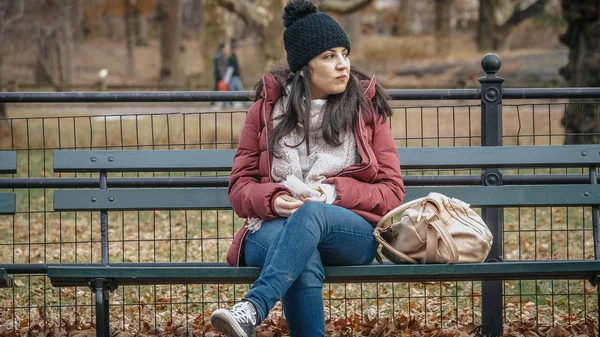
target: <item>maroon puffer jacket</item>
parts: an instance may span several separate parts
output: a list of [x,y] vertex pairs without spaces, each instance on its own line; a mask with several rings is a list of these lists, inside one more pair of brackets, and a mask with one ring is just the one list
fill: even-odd
[[[356,145],[362,162],[352,165],[336,176],[322,182],[335,185],[337,195],[334,204],[351,210],[375,225],[383,215],[402,203],[404,196],[404,187],[395,145],[388,120],[383,123],[371,104],[372,123],[365,123],[362,115],[355,128]],[[238,216],[245,218],[256,217],[265,220],[271,220],[280,217],[274,212],[272,203],[276,197],[282,194],[292,194],[283,185],[272,181],[270,176],[272,159],[272,154],[268,150],[268,138],[273,132],[273,125],[271,117],[272,109],[281,96],[276,80],[270,73],[263,77],[263,89],[258,99],[249,110],[240,138],[232,169],[229,185],[229,196],[232,207]],[[241,247],[248,229],[244,226],[236,234],[227,255],[227,262],[233,266],[245,265],[241,255]],[[375,95],[375,78],[370,81],[360,81],[368,101]]]

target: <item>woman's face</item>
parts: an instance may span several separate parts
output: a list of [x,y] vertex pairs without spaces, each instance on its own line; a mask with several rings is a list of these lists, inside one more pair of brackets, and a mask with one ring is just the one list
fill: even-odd
[[339,94],[345,91],[350,75],[350,66],[349,53],[347,49],[343,47],[336,47],[322,53],[311,60],[308,64],[310,73],[311,99],[321,99],[334,94]]

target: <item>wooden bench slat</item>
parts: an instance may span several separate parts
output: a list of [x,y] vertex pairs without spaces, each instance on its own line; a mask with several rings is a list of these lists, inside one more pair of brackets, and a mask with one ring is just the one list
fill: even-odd
[[503,168],[518,167],[522,168],[545,167],[579,167],[594,166],[600,164],[600,154],[594,145],[564,145],[559,146],[502,146],[484,147],[480,146],[466,147],[434,147],[412,148],[397,148],[400,162],[403,169],[440,169],[463,168],[483,168],[494,167]]
[[0,173],[11,174],[16,173],[17,167],[16,152],[14,151],[0,151]]
[[8,288],[12,287],[12,275],[7,274],[6,270],[4,269],[0,269],[0,288]]
[[[332,267],[325,267],[326,282],[409,282],[487,280],[494,279],[510,280],[515,279],[590,279],[600,272],[600,261],[593,260],[577,261],[541,261],[510,261],[499,263],[450,264],[396,265],[391,264],[379,265]],[[228,267],[219,263],[202,267],[117,267],[49,267],[47,272],[52,284],[57,287],[86,285],[89,279],[98,278],[114,279],[120,285],[167,284],[199,284],[236,283],[241,284],[254,282],[260,273],[260,269],[255,267]]]
[[181,209],[224,209],[231,208],[226,188],[196,188],[192,189],[152,189],[146,190],[140,189],[77,190],[54,190],[54,209],[62,211],[83,210],[147,210],[170,209],[174,210]]
[[[189,189],[115,189],[99,190],[54,190],[54,209],[58,211],[93,210],[113,210],[204,209],[226,209],[231,208],[226,188],[193,188]],[[426,196],[430,192],[435,191],[464,201],[474,206],[506,206],[510,207],[527,206],[549,206],[556,205],[575,206],[592,205],[597,204],[600,196],[600,185],[538,185],[534,186],[500,186],[494,187],[476,186],[406,187],[406,201]]]
[[15,214],[16,210],[16,197],[15,193],[9,192],[0,192],[0,215],[8,215]]
[[56,150],[54,154],[54,172],[96,172],[100,171],[115,172],[142,172],[165,171],[173,172],[192,171],[209,171],[230,170],[232,166],[235,150],[141,150],[129,151],[125,150],[65,151]]
[[524,206],[528,207],[541,206],[587,206],[598,205],[600,198],[600,185],[515,185],[513,186],[424,186],[406,187],[406,201],[413,200],[425,196],[431,192],[436,192],[444,194],[450,197],[459,199],[474,206],[496,206],[517,207]]
[[[600,164],[600,153],[591,145],[568,145],[564,146],[512,146],[480,147],[398,148],[397,152],[403,169],[430,169],[508,167],[586,167]],[[230,170],[236,150],[97,150],[91,151],[59,150],[54,152],[54,172],[96,172],[100,171],[115,172],[188,171],[209,171]]]

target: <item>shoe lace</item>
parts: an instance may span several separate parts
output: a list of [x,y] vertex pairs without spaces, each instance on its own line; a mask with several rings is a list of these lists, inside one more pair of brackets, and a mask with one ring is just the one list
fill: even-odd
[[235,305],[232,309],[232,314],[238,322],[249,324],[248,323],[255,325],[256,324],[255,311],[252,307],[251,304],[242,302]]

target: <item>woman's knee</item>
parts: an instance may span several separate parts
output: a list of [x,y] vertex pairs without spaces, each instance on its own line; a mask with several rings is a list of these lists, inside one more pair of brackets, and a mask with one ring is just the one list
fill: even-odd
[[332,206],[321,202],[317,202],[311,201],[305,203],[297,209],[297,210],[293,215],[301,219],[301,221],[306,222],[310,225],[311,224],[320,225],[326,223],[327,212],[327,208]]
[[320,202],[307,202],[298,208],[294,213],[290,219],[296,231],[300,231],[312,237],[322,238],[327,233],[327,206],[331,206]]

